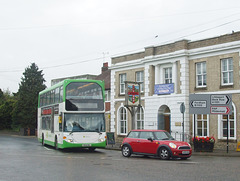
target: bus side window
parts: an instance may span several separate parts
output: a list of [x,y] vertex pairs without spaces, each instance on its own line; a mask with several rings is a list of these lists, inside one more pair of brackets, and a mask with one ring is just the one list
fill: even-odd
[[51,94],[50,97],[50,104],[54,104],[55,102],[55,90],[53,90],[49,93]]
[[46,128],[46,118],[44,117],[42,117],[42,130],[45,130]]
[[60,102],[63,102],[63,86],[61,86],[60,89]]
[[47,94],[47,98],[46,105],[49,105],[50,103],[50,92],[45,93]]
[[40,107],[43,106],[44,95],[41,95],[40,98]]
[[59,103],[60,94],[59,87],[55,89],[55,103]]

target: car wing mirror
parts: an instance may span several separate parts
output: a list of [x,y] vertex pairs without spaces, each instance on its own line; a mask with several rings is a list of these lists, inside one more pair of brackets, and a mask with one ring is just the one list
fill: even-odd
[[153,140],[150,136],[147,140],[151,141],[152,143]]

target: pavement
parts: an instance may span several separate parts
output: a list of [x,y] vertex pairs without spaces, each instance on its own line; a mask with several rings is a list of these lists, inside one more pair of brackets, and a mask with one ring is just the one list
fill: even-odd
[[[228,150],[228,152],[227,153],[227,149],[223,150],[219,149],[214,149],[213,152],[195,152],[193,149],[192,155],[195,156],[214,156],[231,157],[240,157],[240,151],[232,150]],[[9,135],[22,137],[29,138],[33,138],[31,139],[38,138],[35,136],[23,136],[18,132],[8,131],[4,130],[0,130],[0,136],[3,135]],[[115,144],[113,145],[107,145],[106,149],[115,150],[121,151],[120,150],[120,144]]]

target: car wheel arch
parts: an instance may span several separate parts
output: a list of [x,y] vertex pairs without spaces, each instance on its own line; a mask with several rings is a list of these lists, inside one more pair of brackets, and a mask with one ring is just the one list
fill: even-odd
[[160,145],[157,150],[157,156],[161,148],[165,148],[169,151],[170,155],[170,157],[172,157],[172,153],[171,148],[167,145]]
[[128,143],[124,143],[121,148],[122,151],[123,146],[128,146],[131,152],[132,153],[133,153],[131,145]]
[[132,149],[130,145],[128,144],[123,144],[121,150],[123,156],[126,157],[130,157],[133,152],[132,153]]

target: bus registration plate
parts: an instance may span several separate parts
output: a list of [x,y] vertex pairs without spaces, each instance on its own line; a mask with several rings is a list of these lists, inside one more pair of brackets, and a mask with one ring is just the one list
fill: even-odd
[[82,144],[82,147],[91,147],[91,144]]

